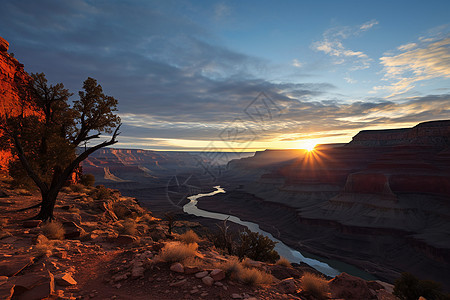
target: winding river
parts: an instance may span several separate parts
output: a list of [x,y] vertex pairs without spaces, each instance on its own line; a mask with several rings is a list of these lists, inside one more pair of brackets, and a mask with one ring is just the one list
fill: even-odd
[[235,216],[207,211],[200,209],[196,206],[199,198],[206,197],[210,197],[220,193],[225,193],[226,191],[218,185],[213,187],[217,190],[207,193],[193,195],[186,198],[191,201],[183,206],[183,212],[197,216],[221,220],[227,219],[232,222],[245,226],[253,232],[257,232],[268,237],[277,243],[275,249],[279,254],[287,259],[291,262],[296,263],[303,262],[313,267],[324,274],[334,277],[342,272],[346,272],[355,276],[363,278],[367,280],[372,280],[376,279],[370,274],[351,265],[334,260],[324,259],[319,260],[306,257],[296,250],[286,245],[281,241],[277,239],[271,234],[260,229],[259,225],[255,223],[244,221]]

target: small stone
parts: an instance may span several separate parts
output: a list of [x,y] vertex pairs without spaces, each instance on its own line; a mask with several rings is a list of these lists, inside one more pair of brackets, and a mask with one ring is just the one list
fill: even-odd
[[42,222],[41,220],[27,220],[22,223],[22,225],[23,227],[28,228],[34,228],[39,226]]
[[204,292],[199,296],[204,297],[208,296],[208,292]]
[[175,263],[171,265],[170,270],[174,272],[180,273],[184,273],[184,268],[182,264],[180,263]]
[[119,283],[114,286],[118,289],[122,288],[121,287],[121,283]]
[[184,269],[184,273],[187,274],[194,274],[202,271],[203,270],[196,266],[185,266]]
[[126,245],[134,243],[137,241],[136,237],[129,235],[119,235],[115,240],[115,242],[119,244]]
[[223,285],[223,283],[219,282],[215,282],[214,285],[217,286],[222,287]]
[[199,290],[197,289],[192,289],[190,292],[190,294],[194,294],[199,292]]
[[225,272],[223,270],[219,269],[215,269],[213,270],[212,270],[209,276],[213,278],[215,281],[219,281],[224,279],[225,277]]
[[208,286],[212,286],[214,282],[214,279],[213,278],[209,276],[206,276],[202,278],[202,282],[206,285]]
[[234,293],[231,295],[232,300],[233,299],[242,299],[243,298],[240,294]]
[[195,274],[195,277],[200,279],[208,275],[208,271],[201,271],[203,272],[199,272]]
[[174,283],[170,283],[169,286],[174,287],[179,287],[184,285],[187,281],[187,279],[183,279],[183,280],[178,281]]
[[54,277],[56,284],[60,285],[61,286],[68,286],[77,285],[77,283],[73,278],[70,273],[63,273],[61,274],[55,275]]

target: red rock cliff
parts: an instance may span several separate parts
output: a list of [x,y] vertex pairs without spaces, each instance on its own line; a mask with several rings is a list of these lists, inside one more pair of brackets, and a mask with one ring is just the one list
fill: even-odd
[[[31,79],[28,73],[24,71],[23,64],[19,63],[12,55],[7,52],[9,48],[9,44],[7,41],[0,37],[0,117],[3,117],[6,113],[10,115],[16,113],[19,107],[18,106],[20,97],[18,87],[20,85],[26,83]],[[7,171],[7,162],[11,157],[11,153],[8,151],[0,151],[0,171]]]

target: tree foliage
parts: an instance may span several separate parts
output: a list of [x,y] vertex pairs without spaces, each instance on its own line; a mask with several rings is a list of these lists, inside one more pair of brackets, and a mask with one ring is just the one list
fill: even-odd
[[[117,99],[104,94],[102,88],[95,79],[89,77],[84,81],[83,90],[79,92],[79,98],[70,105],[69,99],[72,95],[61,82],[55,85],[49,85],[44,73],[30,75],[32,79],[30,83],[24,84],[17,83],[21,98],[20,111],[6,113],[1,122],[0,127],[5,132],[2,146],[13,145],[13,153],[18,159],[11,163],[11,174],[15,179],[28,178],[35,184],[42,194],[42,202],[37,205],[41,207],[41,211],[37,217],[45,220],[53,217],[53,209],[58,193],[80,163],[92,153],[98,149],[117,143],[116,139],[120,125],[120,119],[115,113],[117,109]],[[113,134],[110,140],[86,148],[83,152],[77,153],[78,148],[100,137],[101,132]]]
[[450,299],[450,296],[442,293],[442,289],[440,284],[436,282],[429,280],[421,280],[416,277],[410,273],[404,272],[395,282],[393,294],[402,300],[417,300],[421,296],[427,299],[432,300],[446,300]]

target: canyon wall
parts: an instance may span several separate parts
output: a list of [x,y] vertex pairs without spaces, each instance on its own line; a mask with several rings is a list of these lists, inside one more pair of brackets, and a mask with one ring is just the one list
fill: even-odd
[[[230,170],[225,181],[229,184],[230,199],[222,210],[231,211],[244,218],[257,220],[287,243],[307,251],[345,261],[361,267],[382,278],[392,280],[403,271],[409,271],[420,277],[440,281],[450,289],[450,281],[443,278],[450,278],[450,186],[450,120],[420,123],[412,128],[387,130],[361,131],[346,145],[334,147],[320,147],[315,150],[281,162],[268,164],[260,158],[270,156],[270,150],[250,158],[229,162]],[[248,193],[247,199],[242,201],[253,207],[257,206],[260,213],[280,210],[279,214],[267,213],[264,218],[246,213],[236,213],[243,204],[233,204],[238,199],[232,196],[233,186],[238,187],[236,191]],[[282,223],[284,214],[292,217],[289,222]]]
[[[30,78],[29,74],[24,70],[24,66],[16,59],[12,55],[7,52],[9,48],[9,44],[7,41],[0,37],[0,117],[4,117],[5,114],[12,115],[19,113],[19,105],[21,97],[19,87],[20,86],[29,82]],[[0,168],[3,172],[7,170],[7,164],[11,157],[10,151],[0,151]]]

